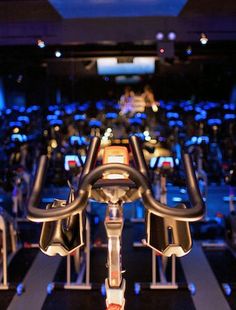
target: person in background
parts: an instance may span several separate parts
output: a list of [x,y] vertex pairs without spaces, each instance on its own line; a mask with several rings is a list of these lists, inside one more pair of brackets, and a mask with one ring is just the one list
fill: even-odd
[[149,85],[146,85],[144,88],[144,93],[143,91],[142,97],[144,98],[145,104],[145,110],[148,119],[152,119],[154,115],[153,113],[158,111],[158,108],[159,104],[155,99],[153,91]]
[[120,103],[121,114],[126,114],[132,111],[132,103],[133,101],[134,93],[130,87],[131,86],[126,86],[124,90],[124,93],[120,98],[119,104]]

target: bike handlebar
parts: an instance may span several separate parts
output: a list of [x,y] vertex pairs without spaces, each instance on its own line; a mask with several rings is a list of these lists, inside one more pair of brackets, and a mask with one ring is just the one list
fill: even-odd
[[[159,216],[170,216],[177,220],[194,221],[201,219],[204,214],[205,210],[205,205],[202,199],[197,182],[196,176],[194,170],[192,160],[190,154],[182,152],[182,156],[186,177],[187,189],[190,200],[191,208],[186,209],[186,206],[182,204],[178,205],[173,209],[155,200],[150,189],[143,193],[142,197],[146,208],[152,210],[152,212]],[[140,172],[144,171],[146,176],[146,163],[142,152],[139,146],[139,137],[135,136],[130,137],[130,141],[134,158],[136,162],[137,167],[141,167]],[[161,211],[162,215],[158,214],[159,211]]]
[[129,138],[129,140],[131,149],[133,156],[134,161],[137,168],[148,180],[149,178],[149,176],[148,169],[140,143],[140,141],[137,136],[134,135]]
[[130,179],[136,184],[139,189],[139,195],[143,200],[145,208],[149,210],[158,216],[165,217],[171,217],[176,220],[191,221],[195,221],[199,219],[204,215],[205,207],[199,191],[190,155],[186,153],[183,156],[184,166],[187,178],[187,187],[192,208],[186,208],[186,206],[182,204],[177,205],[175,208],[171,208],[166,205],[156,201],[152,194],[148,180],[146,177],[146,165],[144,157],[139,151],[138,146],[138,138],[134,136],[131,139],[132,150],[134,153],[134,160],[138,160],[137,167],[142,168],[141,172],[127,165],[115,163],[113,164],[106,164],[91,170],[95,161],[99,147],[100,139],[96,137],[91,141],[88,157],[92,161],[89,161],[85,168],[83,176],[80,180],[80,185],[75,200],[60,207],[45,210],[39,208],[40,199],[44,182],[46,176],[48,164],[48,159],[46,155],[41,156],[33,187],[33,190],[28,203],[28,218],[33,221],[42,222],[52,221],[62,219],[76,214],[82,211],[86,208],[92,186],[95,182],[102,178],[104,173],[108,174],[115,173],[121,174],[128,173]]
[[[68,204],[64,207],[53,209],[49,209],[45,210],[38,207],[40,203],[41,195],[43,187],[47,172],[48,164],[48,157],[45,155],[41,155],[40,159],[34,182],[33,189],[28,202],[28,213],[27,217],[32,221],[39,222],[44,222],[61,219],[68,217],[68,215],[73,215],[77,213],[86,207],[88,199],[88,192],[82,191],[84,190],[79,190],[79,194],[75,200]],[[54,217],[56,213],[56,218]]]
[[155,214],[162,217],[171,217],[176,220],[195,221],[202,217],[204,213],[204,205],[194,200],[193,208],[188,209],[183,207],[183,204],[178,205],[174,208],[171,208],[157,201],[153,197],[146,178],[137,170],[129,166],[122,164],[106,164],[98,167],[85,176],[81,183],[78,197],[72,202],[63,207],[59,207],[55,209],[43,210],[32,205],[32,202],[39,200],[31,200],[28,206],[30,219],[39,222],[53,221],[54,220],[62,219],[80,212],[86,207],[90,190],[93,184],[102,177],[104,173],[116,173],[120,174],[124,173],[128,173],[130,178],[140,189],[140,198],[143,198],[144,206]]

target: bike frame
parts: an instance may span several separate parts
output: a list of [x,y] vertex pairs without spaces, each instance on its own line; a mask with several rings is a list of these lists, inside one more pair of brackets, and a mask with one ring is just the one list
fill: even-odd
[[123,210],[122,201],[117,203],[108,203],[107,207],[105,220],[104,223],[108,240],[108,253],[107,257],[108,277],[105,281],[106,291],[106,299],[107,307],[112,304],[120,305],[122,310],[124,309],[125,299],[124,300],[125,286],[125,281],[122,277],[121,247],[121,240],[124,223],[123,214]]

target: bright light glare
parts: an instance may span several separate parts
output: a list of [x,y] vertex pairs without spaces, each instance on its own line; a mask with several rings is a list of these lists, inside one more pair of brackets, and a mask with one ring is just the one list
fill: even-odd
[[40,48],[44,48],[45,46],[45,42],[43,40],[39,39],[37,42],[38,47]]
[[201,36],[200,41],[202,45],[206,45],[208,41],[208,39],[206,35],[207,34],[202,33]]
[[99,58],[97,61],[97,65],[98,73],[102,75],[107,75],[128,74],[144,74],[153,73],[155,69],[155,57],[135,57],[133,58],[133,62],[122,63],[118,63],[118,62],[117,58],[111,58],[107,57],[109,58]]
[[58,49],[55,53],[55,55],[58,59],[59,58],[61,57],[61,53]]
[[168,39],[172,41],[176,39],[176,33],[174,32],[169,32],[168,35]]
[[159,41],[164,39],[164,34],[162,32],[158,32],[156,35],[156,39],[159,40]]

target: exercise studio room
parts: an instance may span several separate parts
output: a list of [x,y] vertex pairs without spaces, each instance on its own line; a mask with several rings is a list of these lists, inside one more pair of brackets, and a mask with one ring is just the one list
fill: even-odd
[[236,310],[236,0],[0,0],[0,310]]

